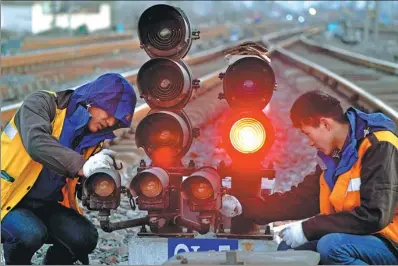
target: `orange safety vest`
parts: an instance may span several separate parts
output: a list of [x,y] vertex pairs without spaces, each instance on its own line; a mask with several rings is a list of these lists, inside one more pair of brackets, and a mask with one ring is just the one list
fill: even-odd
[[[358,149],[358,159],[350,170],[339,176],[332,191],[330,189],[324,178],[324,173],[322,173],[320,180],[320,210],[321,214],[331,214],[337,212],[353,210],[355,207],[360,206],[360,199],[361,173],[362,159],[367,150],[371,145],[369,138],[365,138]],[[374,234],[380,234],[398,243],[398,209],[397,207],[392,223]],[[373,133],[379,141],[386,141],[391,143],[398,149],[398,138],[391,131],[379,131]]]

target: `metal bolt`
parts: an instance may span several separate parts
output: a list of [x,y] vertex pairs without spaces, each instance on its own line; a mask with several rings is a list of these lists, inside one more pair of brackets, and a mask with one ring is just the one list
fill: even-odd
[[265,234],[271,234],[270,226],[268,224],[265,229]]
[[225,231],[224,232],[224,227],[223,223],[220,223],[219,226],[219,231],[220,233],[224,233]]
[[146,227],[144,226],[146,225],[142,225],[140,231],[140,233],[146,233],[147,231]]
[[193,128],[193,130],[192,134],[194,138],[196,138],[200,136],[200,128]]

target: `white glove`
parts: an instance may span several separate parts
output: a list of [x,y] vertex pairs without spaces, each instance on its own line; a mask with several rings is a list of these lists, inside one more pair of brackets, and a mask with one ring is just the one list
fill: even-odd
[[222,198],[222,206],[219,211],[220,211],[221,214],[227,217],[234,217],[239,215],[242,214],[242,207],[240,203],[237,198],[231,195],[225,194]]
[[105,149],[92,156],[87,160],[83,166],[82,170],[85,177],[88,177],[93,174],[95,170],[102,168],[107,168],[109,169],[113,168],[113,157],[117,154],[113,151],[108,149]]
[[293,248],[295,248],[308,242],[303,232],[302,225],[302,221],[295,223],[285,228],[281,231],[279,235],[286,243],[287,244]]

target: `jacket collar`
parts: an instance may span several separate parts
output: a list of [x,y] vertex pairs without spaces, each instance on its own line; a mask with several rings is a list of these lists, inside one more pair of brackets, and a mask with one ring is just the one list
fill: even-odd
[[[77,153],[82,153],[84,149],[89,147],[94,146],[106,139],[111,139],[116,138],[112,131],[102,131],[94,133],[87,134],[83,136],[81,135],[84,134],[91,116],[87,109],[83,106],[79,105],[73,113],[73,114],[65,118],[64,125],[61,134],[60,139],[60,143],[64,146],[69,148],[73,148]],[[78,136],[82,137],[78,145],[74,147],[73,142]]]
[[372,113],[368,114],[351,107],[347,110],[346,115],[350,125],[350,130],[340,154],[340,159],[338,163],[334,161],[332,156],[329,156],[319,151],[318,152],[318,156],[324,161],[326,168],[324,175],[325,180],[331,190],[333,188],[338,176],[350,170],[357,160],[358,156],[357,145],[368,135],[377,131],[387,130],[395,133],[396,128],[395,123],[388,117],[381,113]]

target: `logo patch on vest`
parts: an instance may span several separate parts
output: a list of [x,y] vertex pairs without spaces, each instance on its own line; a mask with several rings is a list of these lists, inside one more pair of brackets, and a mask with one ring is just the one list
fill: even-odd
[[11,140],[15,137],[18,132],[17,129],[14,128],[11,124],[12,123],[8,123],[4,130],[4,132],[9,139]]
[[359,191],[360,190],[361,182],[361,178],[359,177],[355,178],[353,178],[351,179],[349,184],[348,187],[347,192]]

